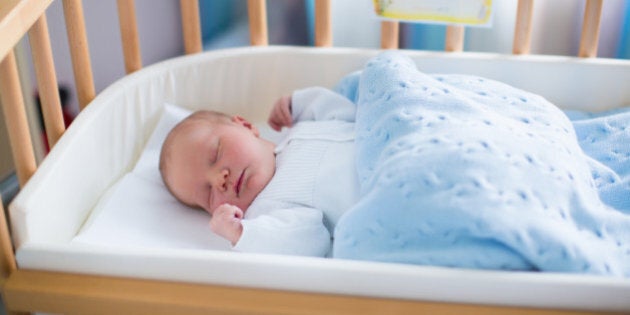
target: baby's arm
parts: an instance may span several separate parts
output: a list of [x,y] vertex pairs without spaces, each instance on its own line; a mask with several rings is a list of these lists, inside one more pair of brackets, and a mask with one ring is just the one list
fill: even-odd
[[334,120],[350,122],[354,122],[356,111],[356,105],[349,99],[340,94],[328,89],[320,87],[313,87],[294,91],[291,96],[285,96],[276,101],[270,113],[268,121],[269,125],[276,131],[280,131],[282,127],[291,127],[294,123],[302,121],[313,121]]
[[[271,210],[266,207],[255,213],[249,212],[249,218],[242,221],[243,231],[238,243],[232,249],[241,252],[249,252],[283,254],[313,256],[324,256],[329,252],[331,245],[331,235],[324,225],[322,211],[313,208],[301,207]],[[251,208],[247,211],[257,211]]]
[[231,242],[232,246],[236,244],[242,235],[243,227],[241,221],[243,218],[243,211],[239,208],[235,206],[227,204],[222,204],[214,210],[210,223],[210,227],[213,232],[226,239]]
[[[342,111],[351,113],[348,115],[342,115],[345,121],[350,117],[352,117],[351,121],[354,121],[354,105],[358,100],[358,85],[361,72],[357,71],[346,76],[335,86],[334,90],[335,94],[331,100],[335,100],[337,101],[332,103],[341,103],[346,109]],[[274,130],[279,131],[284,127],[291,127],[293,124],[293,112],[292,95],[288,95],[282,97],[276,101],[271,111],[268,119],[268,123]],[[307,96],[306,99],[308,104],[297,104],[307,108],[312,102],[312,97]],[[336,96],[342,96],[346,98],[346,100],[341,100]],[[317,93],[321,93],[321,87],[315,89],[320,89]],[[322,107],[319,103],[316,107]],[[311,118],[306,120],[315,120]],[[300,110],[301,112],[305,110]]]

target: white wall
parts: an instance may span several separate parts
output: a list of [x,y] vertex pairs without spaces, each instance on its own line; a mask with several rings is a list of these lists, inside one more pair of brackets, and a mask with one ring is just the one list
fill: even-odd
[[332,0],[331,6],[333,41],[333,46],[340,47],[375,48],[380,48],[380,21],[374,13],[373,1],[369,0]]

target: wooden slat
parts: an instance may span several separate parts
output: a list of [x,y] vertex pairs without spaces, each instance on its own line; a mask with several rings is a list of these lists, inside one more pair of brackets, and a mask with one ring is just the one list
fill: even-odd
[[93,100],[95,96],[95,90],[86,32],[84,18],[83,9],[81,0],[63,0],[63,6],[70,49],[73,67],[74,78],[77,91],[78,101],[80,109],[85,108],[89,102]]
[[446,30],[445,51],[452,52],[459,52],[463,51],[464,41],[464,33],[465,31],[464,26],[458,25],[449,25]]
[[519,0],[518,3],[516,20],[513,45],[513,54],[529,54],[531,49],[532,24],[534,0]]
[[395,21],[381,21],[381,49],[395,49],[399,48],[399,22]]
[[582,28],[582,31],[578,56],[581,57],[595,57],[597,56],[600,28],[600,23],[602,12],[603,0],[587,0]]
[[315,46],[322,47],[328,47],[332,46],[332,27],[331,0],[315,0]]
[[52,2],[52,0],[0,0],[0,60],[2,60],[13,48],[40,16],[44,13],[46,9]]
[[10,235],[8,227],[5,213],[4,208],[1,201],[0,203],[0,270],[0,288],[4,287],[4,284],[8,278],[10,274],[14,272],[17,268]]
[[266,8],[266,4],[265,0],[248,0],[248,15],[249,21],[250,41],[250,45],[255,46],[267,46],[268,44],[267,12]]
[[36,170],[36,163],[25,110],[14,52],[11,51],[0,64],[0,96],[11,147],[17,175],[20,187],[24,185]]
[[125,63],[125,69],[127,74],[134,72],[142,68],[142,64],[141,55],[138,32],[136,15],[135,2],[134,0],[117,0],[118,15]]
[[44,120],[47,137],[50,148],[54,146],[65,131],[65,126],[62,111],[57,82],[47,23],[45,14],[38,19],[29,32],[29,38],[40,98],[40,104]]
[[49,313],[88,314],[261,314],[352,314],[360,315],[381,314],[520,314],[526,315],[539,314],[602,314],[602,312],[579,312],[525,308],[416,301],[323,294],[242,288],[223,286],[95,276],[23,270],[17,270],[10,277],[5,286],[4,294],[8,309],[16,311],[37,311]]
[[198,0],[180,0],[180,4],[182,20],[182,28],[184,40],[185,52],[187,54],[191,54],[198,53],[202,51],[201,31]]

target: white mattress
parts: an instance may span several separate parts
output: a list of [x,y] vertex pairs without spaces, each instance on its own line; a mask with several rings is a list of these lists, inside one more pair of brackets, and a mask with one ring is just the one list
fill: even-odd
[[[19,266],[24,268],[233,285],[253,287],[438,301],[580,309],[630,310],[630,280],[591,276],[545,273],[485,271],[287,256],[234,253],[224,241],[205,232],[208,218],[205,213],[188,209],[174,202],[150,167],[155,163],[156,139],[150,139],[168,102],[189,109],[209,108],[243,114],[252,121],[264,121],[270,106],[277,97],[298,88],[315,85],[331,86],[346,73],[360,68],[377,50],[269,47],[224,50],[173,59],[141,70],[117,82],[102,93],[81,114],[9,207]],[[563,57],[507,56],[489,54],[409,52],[422,70],[433,73],[469,73],[500,80],[543,95],[562,107],[596,111],[630,104],[630,91],[625,86],[630,80],[630,61],[588,60]]]

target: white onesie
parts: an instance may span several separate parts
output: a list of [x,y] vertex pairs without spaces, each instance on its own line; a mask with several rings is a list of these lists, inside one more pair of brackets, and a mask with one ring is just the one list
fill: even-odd
[[355,168],[354,141],[354,125],[356,105],[343,96],[325,88],[315,87],[293,92],[292,98],[293,126],[287,136],[276,148],[276,170],[273,178],[257,197],[245,213],[242,236],[233,248],[238,251],[317,256],[326,256],[331,248],[331,237],[334,227],[340,216],[358,200],[358,179]]

